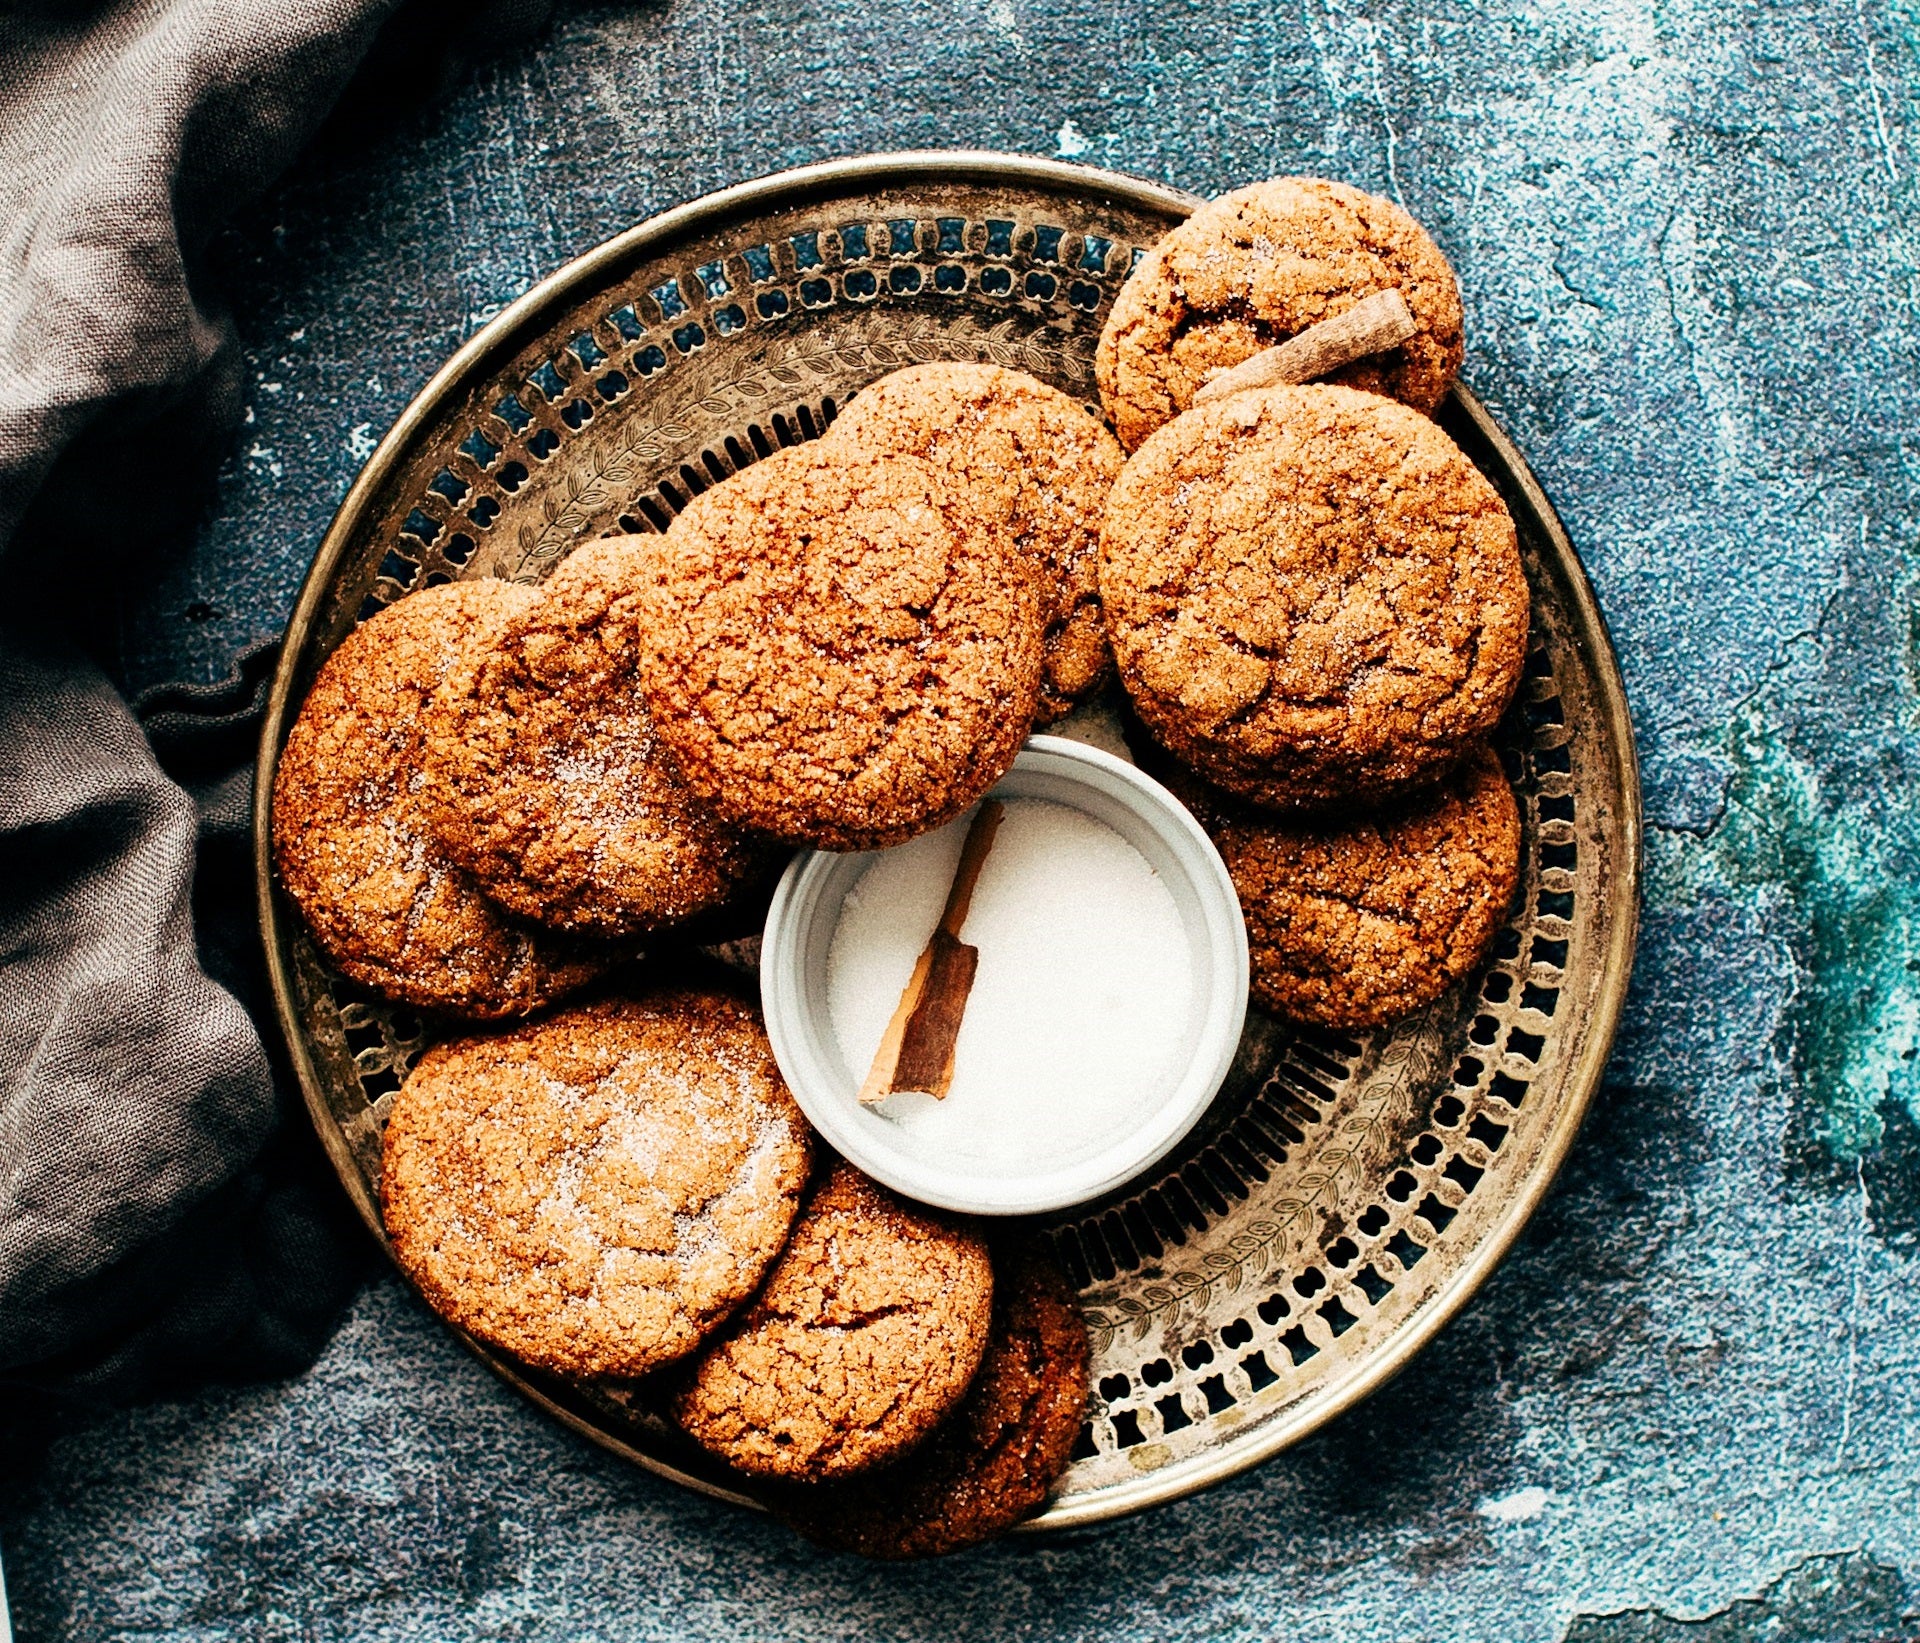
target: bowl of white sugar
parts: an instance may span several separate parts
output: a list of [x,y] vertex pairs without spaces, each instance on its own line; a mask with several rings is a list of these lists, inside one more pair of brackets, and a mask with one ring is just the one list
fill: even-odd
[[[958,925],[946,910],[975,813],[892,849],[863,853],[805,852],[785,872],[768,915],[761,964],[762,999],[774,1054],[798,1102],[827,1141],[863,1171],[905,1195],[945,1208],[980,1214],[1034,1214],[1084,1203],[1110,1193],[1164,1157],[1195,1125],[1222,1086],[1241,1036],[1248,994],[1248,945],[1239,903],[1222,860],[1198,824],[1167,790],[1113,754],[1055,736],[1033,736],[991,795],[999,816]],[[958,1035],[948,1032],[945,1095],[909,1088],[863,1103],[861,1093],[942,918],[972,953],[972,981],[957,1001]]]

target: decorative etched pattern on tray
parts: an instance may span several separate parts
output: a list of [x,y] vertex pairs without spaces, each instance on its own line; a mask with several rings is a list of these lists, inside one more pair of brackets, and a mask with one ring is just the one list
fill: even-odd
[[[1040,1227],[1079,1285],[1095,1339],[1095,1397],[1059,1499],[1041,1523],[1085,1521],[1179,1494],[1237,1470],[1303,1434],[1393,1371],[1459,1305],[1511,1239],[1564,1153],[1610,1041],[1633,939],[1639,815],[1631,746],[1615,666],[1578,565],[1524,468],[1474,401],[1460,395],[1442,417],[1513,505],[1536,602],[1526,682],[1500,739],[1526,824],[1523,886],[1492,958],[1457,994],[1391,1030],[1352,1038],[1292,1031],[1254,1016],[1236,1073],[1208,1123],[1171,1163],[1109,1203]],[[263,780],[312,671],[357,619],[417,586],[480,574],[538,581],[580,541],[611,530],[656,531],[694,494],[777,448],[815,437],[866,381],[918,360],[983,358],[1025,370],[1091,403],[1093,345],[1112,297],[1140,251],[1193,203],[1144,184],[1037,161],[942,156],[826,166],[714,197],[609,243],[500,316],[431,384],[372,460],[323,547],[291,631],[265,743]],[[431,1032],[418,1017],[353,990],[330,973],[268,881],[264,808],[257,840],[277,994],[314,1115],[350,1190],[375,1230],[380,1128],[392,1093]],[[567,1386],[489,1357],[499,1371],[564,1418],[670,1476],[737,1498],[738,1488],[651,1415],[644,1393]]]

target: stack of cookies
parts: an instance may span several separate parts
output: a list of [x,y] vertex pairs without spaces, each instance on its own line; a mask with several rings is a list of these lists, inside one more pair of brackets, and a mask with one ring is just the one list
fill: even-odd
[[[1431,419],[1462,359],[1460,297],[1440,251],[1399,207],[1336,184],[1282,178],[1213,201],[1146,255],[1118,297],[1096,356],[1106,423],[1054,388],[994,365],[920,365],[865,387],[818,442],[777,452],[697,496],[664,533],[587,543],[538,590],[487,579],[421,590],[361,624],[322,668],[283,750],[273,795],[277,867],[320,947],[348,979],[443,1017],[521,1024],[447,1040],[425,1054],[394,1101],[385,1141],[383,1206],[396,1257],[434,1307],[470,1333],[545,1371],[648,1389],[692,1440],[756,1483],[777,1512],[821,1542],[884,1557],[945,1551],[995,1534],[1040,1505],[1065,1465],[1087,1395],[1087,1340],[1064,1280],[1036,1255],[898,1201],[819,1148],[782,1082],[756,1011],[722,986],[608,980],[612,966],[746,928],[785,847],[868,850],[898,844],[958,817],[1005,773],[1026,736],[1121,686],[1142,751],[1214,837],[1241,894],[1258,1002],[1289,1019],[1349,1028],[1383,1023],[1434,1000],[1478,962],[1513,895],[1519,814],[1488,737],[1518,685],[1529,609],[1512,523],[1495,491]],[[1217,375],[1389,288],[1412,312],[1413,335],[1319,383],[1204,398]],[[590,1002],[547,1008],[600,977]]]
[[[1162,753],[1161,770],[1214,838],[1234,880],[1248,925],[1254,999],[1285,1018],[1343,1029],[1383,1025],[1440,997],[1481,960],[1512,899],[1519,872],[1519,810],[1488,738],[1516,691],[1524,660],[1530,601],[1511,518],[1496,491],[1429,416],[1449,391],[1463,356],[1461,303],[1452,271],[1428,235],[1396,204],[1329,181],[1280,178],[1227,194],[1198,211],[1144,257],[1114,303],[1095,361],[1103,404],[1130,456],[1106,510],[1099,578],[1107,628],[1129,702]],[[1400,291],[1417,329],[1401,345],[1347,365],[1331,383],[1275,387],[1196,404],[1211,378],[1388,288]]]
[[952,1550],[995,1535],[1038,1508],[1065,1467],[1088,1398],[1088,1337],[1064,1277],[1035,1251],[991,1247],[980,1231],[909,1206],[819,1150],[779,1074],[755,1008],[722,989],[673,986],[567,1006],[513,1030],[455,1039],[427,1051],[394,1101],[384,1138],[382,1203],[395,1257],[430,1303],[456,1325],[539,1370],[631,1389],[760,1490],[772,1508],[812,1539],[875,1557],[904,1557]]

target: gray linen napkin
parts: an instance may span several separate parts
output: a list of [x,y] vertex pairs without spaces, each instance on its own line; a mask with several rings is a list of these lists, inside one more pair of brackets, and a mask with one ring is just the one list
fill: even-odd
[[[88,501],[177,471],[183,445],[218,446],[234,410],[237,346],[195,259],[222,216],[284,168],[368,55],[397,0],[140,0],[94,5],[41,3],[0,18],[0,1386],[119,1397],[144,1395],[192,1377],[286,1373],[312,1356],[365,1259],[250,1011],[260,971],[245,832],[262,657],[247,658],[224,687],[157,691],[134,711],[85,647],[115,543]],[[545,14],[545,4],[513,2],[426,14],[423,32],[495,41]]]

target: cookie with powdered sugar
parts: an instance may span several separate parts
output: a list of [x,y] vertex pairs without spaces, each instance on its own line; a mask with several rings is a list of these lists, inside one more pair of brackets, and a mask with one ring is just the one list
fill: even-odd
[[598,956],[583,944],[521,922],[490,902],[444,848],[428,820],[424,794],[423,712],[432,692],[492,625],[538,602],[534,592],[496,579],[428,587],[362,621],[335,649],[311,687],[278,761],[273,796],[273,846],[278,875],[326,957],[349,979],[412,1006],[481,1020],[527,1013],[586,981],[599,969]]
[[1097,575],[1099,535],[1109,493],[1125,459],[1113,434],[1086,408],[1067,395],[1021,372],[990,364],[951,362],[911,366],[864,386],[836,420],[823,443],[830,449],[911,456],[930,462],[964,500],[977,527],[1000,534],[1020,550],[1034,571],[1041,599],[1043,668],[1036,724],[1052,723],[1092,696],[1111,675],[1112,665],[1101,614]]
[[518,1029],[443,1043],[425,1053],[395,1097],[384,1140],[382,1209],[396,1259],[436,1310],[467,1332],[535,1366],[580,1377],[632,1378],[688,1353],[754,1289],[784,1244],[810,1165],[810,1133],[775,1064],[757,1010],[724,992],[680,990],[571,1006]]
[[682,781],[641,696],[630,643],[622,642],[636,547],[652,539],[612,537],[589,543],[565,560],[525,607],[476,645],[435,694],[426,718],[427,802],[443,846],[495,900],[524,918],[584,934],[616,938],[663,929],[719,907],[762,873],[766,850],[716,818]]
[[1033,1248],[997,1254],[992,1319],[987,1347],[967,1394],[922,1443],[892,1464],[837,1483],[774,1490],[768,1501],[776,1515],[821,1545],[879,1559],[902,1559],[946,1554],[994,1538],[1042,1507],[1065,1469],[1085,1414],[1089,1392],[1089,1338],[1072,1290],[1054,1263]]
[[694,1440],[742,1472],[768,1479],[821,1481],[852,1476],[894,1460],[925,1438],[967,1392],[986,1348],[991,1314],[994,1271],[981,1236],[950,1219],[903,1202],[843,1162],[815,1189],[761,1293],[697,1360],[673,1404],[673,1415]]
[[1338,182],[1308,177],[1280,177],[1236,189],[1205,204],[1146,253],[1119,292],[1096,348],[1096,370],[1102,401],[1122,444],[1131,451],[1190,406],[1209,381],[1266,349],[1345,312],[1369,296],[1398,289],[1418,328],[1403,344],[1343,366],[1330,380],[1431,412],[1447,397],[1465,353],[1462,306],[1455,274],[1430,235],[1397,203]]
[[1436,783],[1494,729],[1520,684],[1531,599],[1512,519],[1499,493],[1437,424],[1394,401],[1345,387],[1317,384],[1244,393],[1196,407],[1157,432],[1133,455],[1116,485],[1102,534],[1101,590],[1118,669],[1135,712],[1162,746],[1217,786],[1267,808],[1283,811],[1377,804]]
[[905,841],[966,811],[1009,769],[1035,718],[1042,676],[1042,603],[1030,561],[1004,531],[988,527],[939,467],[915,456],[846,449],[823,441],[778,452],[695,497],[662,536],[638,538],[628,574],[632,595],[599,630],[615,652],[631,632],[652,722],[687,786],[730,822],[789,843],[833,850],[880,848]]

